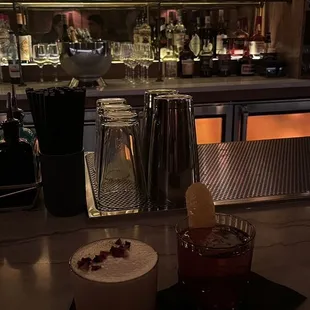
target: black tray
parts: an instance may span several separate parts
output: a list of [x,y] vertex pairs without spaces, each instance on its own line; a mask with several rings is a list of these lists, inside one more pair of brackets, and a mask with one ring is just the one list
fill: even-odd
[[[239,310],[296,310],[306,299],[306,297],[291,289],[271,281],[257,274],[252,272],[249,287],[249,292],[244,305]],[[199,310],[193,304],[189,298],[180,293],[180,290],[178,284],[166,289],[158,292],[157,297],[157,310]],[[69,310],[76,310],[75,305],[73,300]],[[135,309],[127,309],[131,310]]]

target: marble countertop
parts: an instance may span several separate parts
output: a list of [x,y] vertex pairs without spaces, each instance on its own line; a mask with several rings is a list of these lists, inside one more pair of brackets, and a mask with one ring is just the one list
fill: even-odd
[[[188,92],[192,93],[199,92],[216,92],[231,91],[254,90],[273,89],[297,87],[310,87],[310,80],[306,80],[285,78],[266,78],[257,76],[255,77],[232,77],[224,78],[220,77],[204,78],[182,79],[178,79],[162,82],[155,82],[155,80],[150,80],[150,84],[138,84],[134,87],[122,80],[105,80],[108,86],[102,90],[96,89],[87,89],[87,98],[106,96],[104,97],[142,95],[146,89],[164,88],[173,88],[178,89],[183,92]],[[54,82],[36,83],[31,82],[27,83],[27,87],[38,89],[56,86],[67,86],[69,82],[59,82],[55,84]],[[5,100],[7,92],[10,91],[10,84],[0,84],[0,100]],[[25,90],[26,87],[17,87],[17,95],[19,99],[26,99]]]
[[[159,289],[163,289],[175,283],[177,276],[176,253],[176,240],[174,232],[174,224],[185,215],[183,211],[177,211],[166,213],[138,215],[90,220],[84,215],[71,218],[55,218],[48,215],[43,209],[39,210],[0,214],[0,309],[9,310],[31,309],[36,310],[67,310],[72,300],[72,291],[69,279],[68,259],[75,249],[88,242],[103,238],[116,236],[138,238],[148,243],[158,251],[160,257],[159,266]],[[298,310],[310,310],[310,202],[304,204],[299,202],[282,205],[264,206],[259,209],[240,210],[236,214],[251,221],[257,227],[257,236],[253,264],[254,271],[272,280],[287,286],[303,294],[309,298]],[[230,211],[237,210],[230,207]]]

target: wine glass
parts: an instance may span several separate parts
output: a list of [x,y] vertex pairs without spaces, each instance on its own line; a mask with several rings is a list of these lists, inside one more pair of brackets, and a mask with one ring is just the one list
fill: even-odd
[[138,63],[137,64],[137,59],[139,58],[137,46],[131,43],[129,43],[128,46],[129,54],[128,52],[129,57],[128,60],[129,66],[132,72],[131,82],[133,86],[134,85],[136,84],[135,75],[135,69]]
[[124,63],[125,69],[125,81],[126,81],[130,82],[129,71],[129,65],[128,61],[129,57],[129,50],[128,45],[131,43],[125,42],[123,43],[121,43],[120,50],[120,60]]
[[138,79],[140,79],[142,83],[145,81],[145,68],[143,64],[143,43],[137,43],[139,44],[135,44],[136,48],[136,59],[138,67]]
[[153,48],[152,48],[151,44],[142,44],[142,51],[141,55],[143,67],[145,68],[145,83],[148,84],[149,82],[149,68],[150,66],[153,62],[155,57]]
[[47,47],[47,57],[48,61],[55,69],[54,82],[58,82],[57,66],[60,64],[59,57],[59,51],[58,46],[55,42],[54,44],[48,44]]
[[44,44],[36,44],[34,45],[33,46],[33,61],[37,64],[40,69],[40,81],[41,83],[44,82],[43,75],[43,67],[44,65],[47,61],[47,56],[46,45]]
[[121,50],[120,52],[121,47],[121,43],[119,42],[111,42],[111,50],[112,60],[116,61],[120,60],[120,56]]

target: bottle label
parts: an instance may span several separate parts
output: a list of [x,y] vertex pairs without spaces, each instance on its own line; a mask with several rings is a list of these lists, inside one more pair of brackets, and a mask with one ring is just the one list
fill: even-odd
[[243,55],[244,52],[245,40],[244,38],[236,38],[234,41],[234,54],[237,55]]
[[181,61],[182,67],[182,74],[186,76],[190,76],[193,75],[194,71],[194,61],[191,59],[186,59],[188,60],[183,60]]
[[211,17],[209,16],[205,16],[205,24],[207,25],[211,24]]
[[166,27],[166,25],[164,24],[160,26],[160,32],[164,31]]
[[173,33],[171,31],[167,31],[166,34],[167,39],[173,39]]
[[139,33],[134,33],[134,38],[133,36],[134,43],[140,43],[140,37]]
[[167,78],[173,78],[177,77],[177,62],[175,61],[166,61],[164,62],[165,76]]
[[182,33],[176,33],[178,34],[174,34],[174,42],[176,49],[177,52],[179,52],[183,49],[184,45],[184,43],[185,35]]
[[223,50],[223,41],[224,35],[222,34],[218,35],[217,34],[216,41],[216,54],[220,54]]
[[198,35],[196,33],[192,38],[190,42],[190,45],[189,46],[191,50],[197,58],[198,54],[199,56],[200,50],[200,39]]
[[250,54],[254,55],[258,55],[262,53],[264,53],[265,49],[265,43],[262,41],[251,41],[249,45],[250,49]]
[[229,54],[222,54],[218,55],[219,66],[219,70],[222,72],[228,72],[230,69],[230,65],[231,55]]
[[242,64],[241,67],[241,75],[253,75],[254,73],[254,68],[253,64]]
[[10,78],[14,79],[19,78],[20,78],[20,68],[18,63],[15,62],[17,61],[13,61],[13,63],[10,63],[9,66],[9,72]]
[[142,43],[147,44],[151,43],[151,36],[149,35],[144,35],[142,38]]
[[201,70],[204,71],[204,69],[213,68],[213,60],[212,56],[201,56],[200,58],[200,62]]
[[31,43],[29,39],[29,35],[22,35],[24,36],[19,36],[19,40],[20,50],[21,60],[24,61],[30,61],[30,45]]

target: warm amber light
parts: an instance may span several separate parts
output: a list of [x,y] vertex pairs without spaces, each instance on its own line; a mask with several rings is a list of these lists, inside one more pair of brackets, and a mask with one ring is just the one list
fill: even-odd
[[254,116],[250,116],[248,119],[247,140],[278,139],[279,138],[292,138],[310,136],[310,113],[296,113],[292,114],[278,115]]
[[197,119],[195,120],[196,130],[197,143],[200,144],[215,143],[219,143],[221,142],[222,132],[222,118],[200,118],[202,119]]

